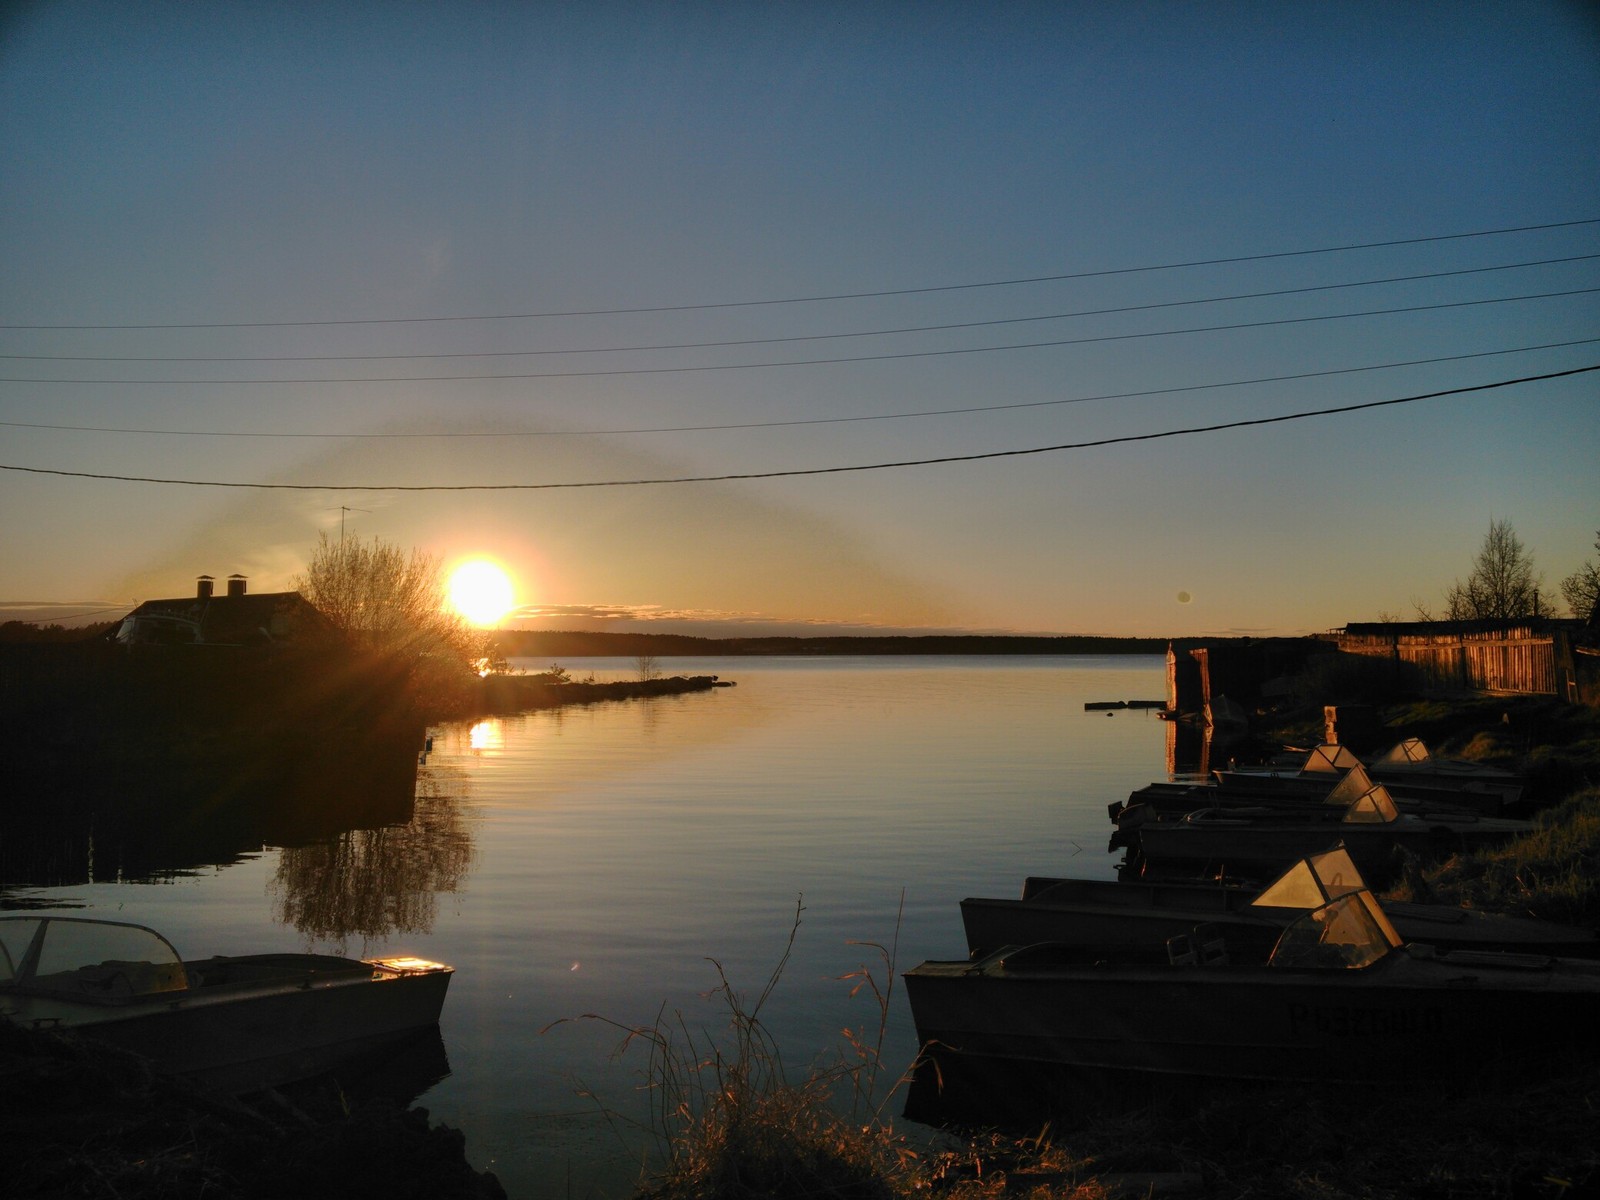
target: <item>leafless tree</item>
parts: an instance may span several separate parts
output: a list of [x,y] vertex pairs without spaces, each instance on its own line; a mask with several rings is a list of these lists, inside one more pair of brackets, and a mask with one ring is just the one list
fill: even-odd
[[419,660],[428,655],[471,662],[482,654],[483,638],[447,606],[441,562],[414,548],[409,554],[381,540],[331,539],[323,532],[310,560],[306,573],[294,580],[294,586],[358,645],[373,651]]
[[647,653],[642,653],[636,656],[636,667],[639,679],[646,681],[655,679],[660,677],[661,672],[657,656]]
[[[1575,617],[1587,621],[1592,617],[1600,600],[1600,561],[1591,560],[1584,563],[1577,571],[1563,579],[1560,585],[1561,591]],[[1595,550],[1600,551],[1600,531],[1596,532]]]
[[1543,577],[1535,574],[1531,559],[1509,521],[1491,519],[1489,529],[1465,581],[1458,580],[1447,590],[1445,617],[1450,620],[1508,620],[1554,615],[1555,599],[1543,589]]

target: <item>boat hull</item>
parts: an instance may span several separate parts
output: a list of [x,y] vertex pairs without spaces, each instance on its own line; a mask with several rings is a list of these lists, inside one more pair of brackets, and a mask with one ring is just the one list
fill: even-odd
[[[1153,961],[1166,961],[1166,943],[1205,922],[1220,928],[1234,961],[1265,961],[1281,932],[1304,910],[1251,904],[1258,890],[1197,883],[1031,878],[1024,882],[1023,899],[963,898],[960,907],[969,955],[978,956],[1005,946],[1052,942],[1104,948],[1114,954],[1142,953]],[[1600,937],[1580,927],[1438,905],[1386,901],[1384,909],[1404,941],[1428,943],[1445,950],[1467,949],[1511,951],[1582,957],[1600,956]]]
[[[1456,810],[1484,816],[1502,816],[1520,801],[1522,788],[1518,785],[1481,781],[1463,782],[1433,775],[1424,776],[1414,772],[1382,772],[1368,767],[1369,776],[1387,787],[1398,804],[1407,809]],[[1326,795],[1336,780],[1323,773],[1289,774],[1242,770],[1220,770],[1213,772],[1218,797],[1236,796],[1239,803],[1250,803],[1250,797],[1310,798],[1314,800]]]
[[1256,820],[1230,817],[1227,810],[1217,810],[1174,820],[1145,822],[1136,832],[1133,850],[1145,863],[1225,864],[1250,874],[1274,873],[1299,859],[1321,853],[1341,839],[1364,877],[1377,884],[1393,878],[1400,866],[1401,850],[1428,862],[1459,852],[1502,843],[1531,827],[1523,822],[1483,820],[1470,825],[1439,825],[1408,817],[1396,822],[1366,824],[1345,822]]
[[[12,1020],[23,1027],[60,1029],[141,1055],[165,1073],[180,1075],[216,1091],[237,1092],[275,1086],[316,1075],[385,1044],[399,1041],[437,1026],[452,971],[435,963],[397,971],[381,964],[295,955],[259,955],[190,964],[191,975],[239,967],[237,981],[190,988],[115,1004],[90,1004],[50,995],[13,995],[5,1005]],[[345,970],[296,969],[301,962],[344,963]]]
[[1404,953],[1370,970],[1334,972],[1263,967],[1225,968],[1121,965],[1081,965],[1009,971],[1000,955],[986,964],[927,962],[904,976],[920,1043],[957,1061],[1046,1065],[1113,1074],[1292,1083],[1418,1081],[1442,1077],[1536,1070],[1539,1064],[1568,1060],[1588,1043],[1584,1031],[1600,1005],[1600,964],[1517,955],[1448,955],[1429,961]]

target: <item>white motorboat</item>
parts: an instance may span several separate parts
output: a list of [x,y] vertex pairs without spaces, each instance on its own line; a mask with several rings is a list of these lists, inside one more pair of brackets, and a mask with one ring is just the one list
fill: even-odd
[[250,1091],[320,1074],[346,1058],[437,1025],[453,969],[437,962],[401,957],[365,960],[305,953],[268,953],[184,961],[164,936],[142,925],[76,917],[28,915],[0,917],[0,1016],[23,1028],[63,1030],[141,1054],[159,1069],[225,1092]]

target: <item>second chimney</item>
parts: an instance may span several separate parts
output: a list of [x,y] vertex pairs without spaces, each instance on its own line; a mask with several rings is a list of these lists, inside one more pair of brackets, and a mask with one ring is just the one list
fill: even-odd
[[214,578],[208,575],[200,575],[197,580],[197,599],[206,600],[212,597],[214,586]]
[[247,577],[239,574],[233,574],[227,578],[227,596],[232,597],[245,596]]

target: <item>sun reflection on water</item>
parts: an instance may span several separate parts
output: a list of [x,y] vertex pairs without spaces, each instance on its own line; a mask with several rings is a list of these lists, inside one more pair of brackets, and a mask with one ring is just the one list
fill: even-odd
[[477,752],[491,751],[498,752],[504,750],[505,742],[504,723],[498,719],[487,719],[473,724],[468,733],[468,744],[471,750]]

